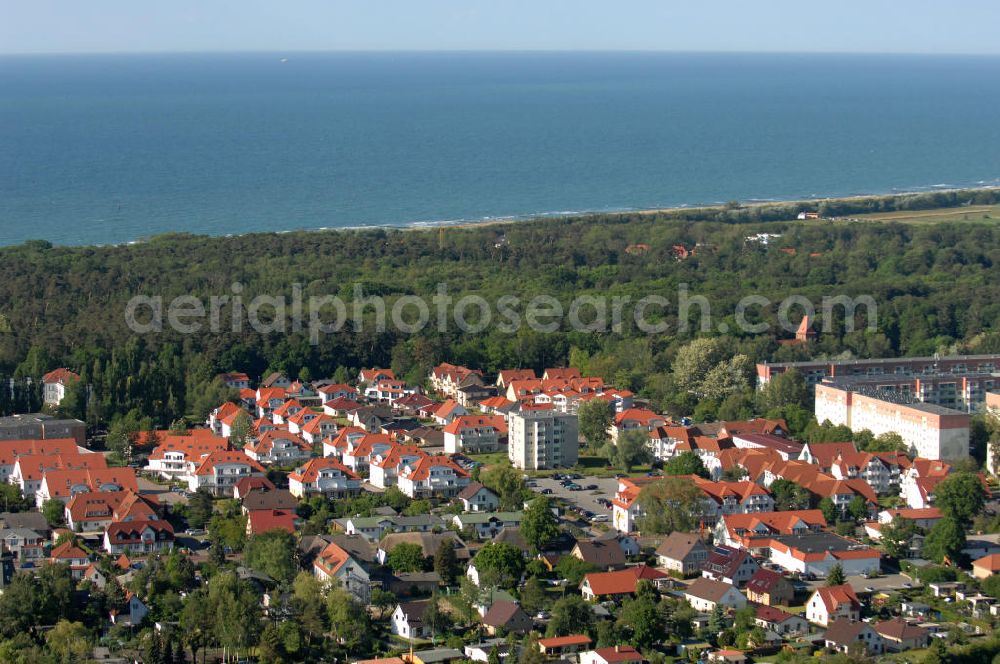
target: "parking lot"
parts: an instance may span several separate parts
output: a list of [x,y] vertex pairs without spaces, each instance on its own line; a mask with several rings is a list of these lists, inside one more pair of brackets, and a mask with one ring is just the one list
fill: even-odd
[[[611,509],[597,502],[601,498],[611,501],[617,489],[618,480],[614,478],[586,476],[572,481],[581,486],[585,490],[572,491],[562,485],[559,480],[548,478],[537,478],[533,480],[535,486],[530,488],[535,491],[551,490],[550,497],[557,498],[565,501],[571,506],[579,511],[584,510],[592,512],[596,515],[602,514],[607,515],[610,523]],[[586,490],[585,486],[596,485],[597,490]]]

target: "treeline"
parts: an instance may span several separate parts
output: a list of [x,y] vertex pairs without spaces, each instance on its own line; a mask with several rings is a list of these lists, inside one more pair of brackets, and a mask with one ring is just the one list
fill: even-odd
[[[1000,351],[1000,287],[993,275],[1000,256],[1000,230],[977,224],[973,233],[959,223],[918,225],[882,223],[806,224],[789,221],[792,210],[761,212],[784,220],[740,223],[736,216],[768,206],[716,210],[726,219],[696,220],[704,211],[610,215],[428,231],[379,230],[251,235],[213,238],[173,234],[130,246],[60,247],[37,241],[0,250],[0,307],[7,332],[0,334],[0,375],[35,381],[49,369],[65,365],[85,377],[65,405],[68,412],[96,424],[134,410],[164,427],[183,415],[199,418],[227,394],[211,381],[218,372],[240,369],[256,379],[275,369],[301,378],[348,377],[364,366],[389,366],[410,381],[422,382],[431,366],[444,360],[482,368],[488,373],[511,367],[542,368],[570,363],[680,412],[707,399],[720,406],[729,393],[700,394],[686,378],[692,368],[680,363],[695,336],[715,336],[716,345],[701,349],[738,392],[751,388],[753,362],[841,356],[869,357]],[[360,331],[349,325],[311,345],[307,332],[233,330],[231,305],[221,307],[219,332],[135,334],[126,324],[125,307],[132,296],[194,296],[202,300],[239,291],[245,303],[260,294],[293,296],[293,284],[301,284],[303,298],[334,294],[350,304],[358,286],[363,296],[381,295],[389,308],[403,296],[433,296],[441,284],[452,297],[475,294],[494,304],[501,296],[551,295],[566,308],[579,295],[639,298],[660,294],[672,304],[660,316],[670,326],[665,333],[645,334],[627,314],[619,332],[573,332],[565,318],[554,332],[504,331],[492,324],[480,332],[464,333],[451,323],[441,332],[434,321],[417,334],[375,329],[370,308]],[[869,295],[877,302],[877,330],[846,330],[842,314],[809,346],[781,345],[791,334],[778,327],[776,302],[794,293],[819,304],[824,296]],[[711,330],[681,332],[676,303],[682,286],[692,296],[704,296],[711,306]],[[740,332],[733,314],[740,299],[751,293],[775,302],[750,316],[769,328],[761,334]],[[857,199],[878,207],[964,201],[959,193]],[[746,238],[760,231],[780,235],[765,245]],[[685,260],[674,259],[674,244],[697,250]],[[967,192],[972,203],[995,192]],[[719,365],[723,358],[741,355],[738,365]]]

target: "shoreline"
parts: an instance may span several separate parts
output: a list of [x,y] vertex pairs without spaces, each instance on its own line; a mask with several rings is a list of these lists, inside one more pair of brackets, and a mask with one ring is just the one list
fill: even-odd
[[[255,230],[239,233],[216,235],[180,230],[115,243],[59,244],[43,238],[28,239],[20,243],[0,246],[0,250],[21,247],[30,242],[48,242],[58,248],[80,248],[125,247],[148,243],[162,238],[180,235],[203,239],[243,237],[258,235],[282,235],[300,233],[324,233],[382,231],[424,232],[449,228],[464,229],[575,219],[631,215],[642,217],[666,215],[672,218],[666,221],[686,221],[685,217],[752,209],[791,206],[815,210],[822,203],[852,203],[881,199],[898,199],[931,194],[947,194],[967,192],[971,194],[989,191],[1000,191],[1000,183],[963,187],[931,185],[921,189],[894,192],[790,199],[751,199],[747,201],[733,201],[738,207],[729,207],[730,203],[713,203],[645,208],[630,208],[595,210],[566,211],[469,219],[409,222],[355,226],[302,228],[279,230]],[[790,218],[744,223],[778,223],[798,220]],[[925,209],[959,209],[960,205]],[[703,219],[688,219],[688,221],[706,221]]]

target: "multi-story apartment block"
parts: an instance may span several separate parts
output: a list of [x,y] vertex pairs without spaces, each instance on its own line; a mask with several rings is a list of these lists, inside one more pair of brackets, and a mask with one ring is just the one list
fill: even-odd
[[573,466],[577,463],[579,447],[578,419],[576,415],[559,413],[550,406],[525,405],[519,410],[511,412],[508,416],[508,456],[515,468],[532,470]]
[[961,459],[969,456],[969,414],[938,405],[915,402],[892,392],[871,391],[865,383],[859,385],[851,381],[837,380],[815,385],[815,416],[819,422],[828,421],[836,425],[845,425],[854,431],[869,430],[876,435],[891,432],[899,433],[914,455],[930,459]]

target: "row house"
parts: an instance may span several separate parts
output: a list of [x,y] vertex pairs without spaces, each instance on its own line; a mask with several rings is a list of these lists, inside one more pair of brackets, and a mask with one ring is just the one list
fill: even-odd
[[155,520],[159,518],[157,510],[160,505],[154,496],[143,496],[130,490],[104,491],[77,493],[67,503],[64,509],[64,517],[68,527],[77,532],[105,530],[111,523],[118,521],[123,522],[135,520]]
[[213,409],[209,414],[207,422],[208,427],[214,434],[228,437],[229,433],[223,433],[223,422],[226,421],[231,425],[233,418],[240,413],[246,413],[246,411],[238,405],[228,401]]
[[250,458],[243,451],[217,450],[205,457],[194,471],[186,477],[190,491],[204,489],[215,495],[227,496],[232,495],[235,485],[240,479],[253,476],[263,476],[265,472],[264,468],[256,461]]
[[367,433],[356,439],[348,438],[346,447],[341,455],[341,461],[355,473],[361,475],[368,474],[371,462],[378,455],[387,453],[396,443],[388,434]]
[[513,381],[532,380],[536,380],[537,377],[533,369],[508,369],[499,371],[495,386],[505,390]]
[[316,419],[324,415],[315,411],[310,408],[304,408],[289,417],[288,416],[286,423],[289,433],[300,435],[305,427],[311,422]]
[[134,521],[116,522],[109,525],[104,534],[104,550],[110,554],[146,554],[163,552],[172,549],[174,542],[174,531],[169,522],[164,520],[155,520],[151,521]]
[[9,481],[18,486],[25,500],[29,502],[36,502],[37,494],[43,483],[45,475],[49,472],[60,470],[79,470],[108,468],[104,455],[97,454],[78,454],[75,448],[71,454],[55,454],[20,456],[15,462]]
[[776,512],[722,515],[714,529],[714,541],[729,546],[748,549],[753,553],[766,552],[772,537],[784,535],[801,535],[812,532],[818,532],[828,526],[821,510],[797,510]]
[[257,417],[271,419],[275,411],[280,408],[287,401],[285,389],[281,387],[261,387],[257,389],[255,405]]
[[338,459],[342,459],[343,455],[351,445],[356,446],[362,437],[368,435],[366,430],[360,427],[347,426],[338,430],[336,434],[323,440],[322,452],[324,457],[333,457]]
[[386,379],[367,386],[363,395],[369,400],[392,404],[397,400],[408,395],[418,394],[419,390],[419,386],[410,386],[405,381],[390,379]]
[[442,363],[431,370],[429,378],[430,383],[434,390],[449,397],[457,399],[459,389],[469,385],[484,385],[483,378],[481,371],[447,363]]
[[47,500],[58,500],[66,504],[75,494],[103,491],[109,492],[126,491],[138,492],[138,488],[135,470],[129,467],[107,468],[61,470],[47,471],[40,487],[35,496],[36,505],[40,510]]
[[191,475],[201,462],[214,452],[229,449],[229,442],[226,438],[195,436],[169,436],[151,452],[147,460],[146,471],[157,474],[165,479],[182,478]]
[[495,415],[485,416],[466,416],[457,417],[443,429],[445,452],[450,454],[461,453],[488,453],[498,451],[501,437],[507,434],[507,425],[504,417]]
[[464,489],[470,482],[469,474],[449,457],[445,456],[429,456],[420,459],[413,464],[404,466],[399,473],[398,482],[399,489],[406,495],[411,498],[439,497],[446,498],[454,497]]
[[272,421],[277,425],[287,425],[289,419],[303,410],[304,406],[296,399],[287,399],[279,407],[274,409],[271,414]]
[[263,464],[293,465],[298,464],[312,456],[312,446],[297,435],[281,431],[269,431],[248,442],[243,451],[249,458]]
[[18,458],[22,456],[53,455],[60,455],[71,456],[79,453],[76,440],[72,438],[53,438],[55,439],[23,440],[0,440],[0,482],[7,483],[11,481],[11,477]]
[[298,468],[288,476],[290,493],[297,498],[305,498],[311,495],[322,495],[328,498],[343,498],[357,495],[361,491],[363,480],[354,472],[334,458],[313,458]]
[[369,469],[369,476],[371,484],[377,487],[385,489],[397,485],[399,475],[403,468],[429,455],[416,445],[402,445],[394,443],[387,451],[375,455],[371,462]]
[[753,482],[747,481],[730,482],[722,481],[713,482],[693,475],[692,480],[706,496],[706,517],[712,517],[712,522],[723,514],[770,512],[774,510],[774,501],[767,489]]
[[324,440],[335,435],[338,429],[336,421],[328,415],[322,414],[316,414],[316,416],[311,418],[300,427],[296,423],[294,426],[290,423],[289,433],[296,433],[294,429],[298,429],[297,433],[299,433],[306,442],[314,446],[319,444]]
[[[863,452],[858,452],[853,454],[840,455],[834,460],[829,472],[835,479],[859,479],[864,481],[879,495],[898,494],[901,477],[902,464],[893,459],[892,455],[879,455]],[[905,459],[905,455],[900,455]]]
[[652,431],[658,427],[669,425],[668,419],[650,410],[641,408],[631,408],[616,414],[609,431],[612,441],[617,441],[620,434],[626,431],[635,429],[647,431]]

